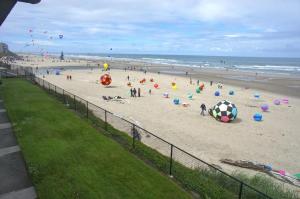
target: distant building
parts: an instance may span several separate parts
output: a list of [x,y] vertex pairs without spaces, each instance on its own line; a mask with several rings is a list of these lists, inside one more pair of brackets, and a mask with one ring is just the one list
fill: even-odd
[[8,47],[8,45],[4,43],[0,43],[0,53],[8,53],[9,52]]

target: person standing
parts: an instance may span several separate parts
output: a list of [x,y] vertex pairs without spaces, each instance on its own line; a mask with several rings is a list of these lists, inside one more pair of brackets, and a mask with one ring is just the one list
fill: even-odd
[[135,87],[133,90],[133,96],[136,97],[137,91]]
[[138,88],[138,97],[142,96],[141,95],[141,90],[142,89]]
[[130,88],[130,96],[133,97],[133,90],[134,89]]
[[149,94],[150,96],[152,92],[150,88],[148,92],[149,92]]
[[206,107],[204,103],[203,104],[202,103],[200,107],[201,109],[201,115],[204,116],[206,114],[204,112],[206,111]]
[[210,81],[210,86],[212,86],[213,82],[214,81]]
[[130,79],[129,74],[127,77],[128,82]]
[[199,87],[200,80],[197,80],[197,84]]

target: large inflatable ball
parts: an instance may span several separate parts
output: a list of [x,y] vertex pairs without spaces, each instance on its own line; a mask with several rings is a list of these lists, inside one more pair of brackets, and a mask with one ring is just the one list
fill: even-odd
[[218,91],[217,91],[213,94],[216,96],[220,96],[220,92]]
[[255,113],[253,116],[254,121],[262,121],[262,114],[258,113]]
[[262,106],[261,104],[261,110],[265,112],[267,112],[269,110],[269,106],[267,104],[263,104]]
[[196,89],[196,93],[200,93],[201,91],[200,87],[197,87]]
[[216,104],[213,108],[209,110],[210,115],[212,116],[219,121],[227,123],[228,122],[230,122],[236,119],[237,115],[237,109],[235,105],[228,101],[224,100]]
[[60,70],[56,69],[58,70],[55,70],[55,74],[58,75],[60,75]]
[[110,84],[111,84],[112,80],[110,75],[109,74],[105,74],[101,76],[100,79],[101,84],[106,86]]
[[173,101],[173,102],[175,105],[179,105],[180,104],[180,100],[177,98],[176,97]]
[[155,87],[157,89],[159,86],[156,82],[154,85],[154,89]]
[[289,104],[289,99],[288,98],[284,98],[281,100],[283,104]]
[[260,99],[260,94],[259,93],[255,93],[254,96],[254,97],[258,99],[259,97]]
[[193,96],[193,94],[189,93],[187,96],[189,100],[192,100]]
[[276,105],[280,105],[280,103],[281,103],[279,99],[276,99],[272,102]]

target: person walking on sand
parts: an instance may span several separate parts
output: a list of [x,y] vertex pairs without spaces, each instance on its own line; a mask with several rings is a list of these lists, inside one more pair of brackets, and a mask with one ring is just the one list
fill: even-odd
[[210,86],[214,85],[213,84],[213,81],[210,81]]
[[69,79],[72,80],[72,76],[70,74]]
[[133,90],[134,89],[130,88],[130,96],[133,97]]
[[137,91],[135,87],[133,90],[133,94],[135,98],[136,97]]
[[129,74],[127,77],[128,82],[130,79]]
[[205,116],[204,112],[206,111],[206,107],[204,103],[203,104],[202,103],[200,107],[201,109],[201,115],[204,116]]
[[149,92],[149,94],[150,96],[152,92],[150,88],[148,92]]
[[197,80],[197,85],[199,85],[200,81],[201,80]]
[[138,88],[138,97],[142,96],[141,95],[141,90],[142,89]]

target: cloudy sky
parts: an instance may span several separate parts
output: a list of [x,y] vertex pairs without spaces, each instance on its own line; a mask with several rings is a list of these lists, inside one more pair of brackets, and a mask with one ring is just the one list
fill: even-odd
[[[18,3],[0,28],[0,41],[8,43],[11,49],[15,51],[33,51],[38,52],[42,50],[52,52],[67,52],[108,53],[112,47],[112,53],[137,53],[172,54],[216,55],[300,57],[300,0],[90,0],[86,1],[80,0],[44,0],[37,5]],[[63,39],[59,39],[60,34],[64,35]],[[31,44],[34,39],[34,46]]]

